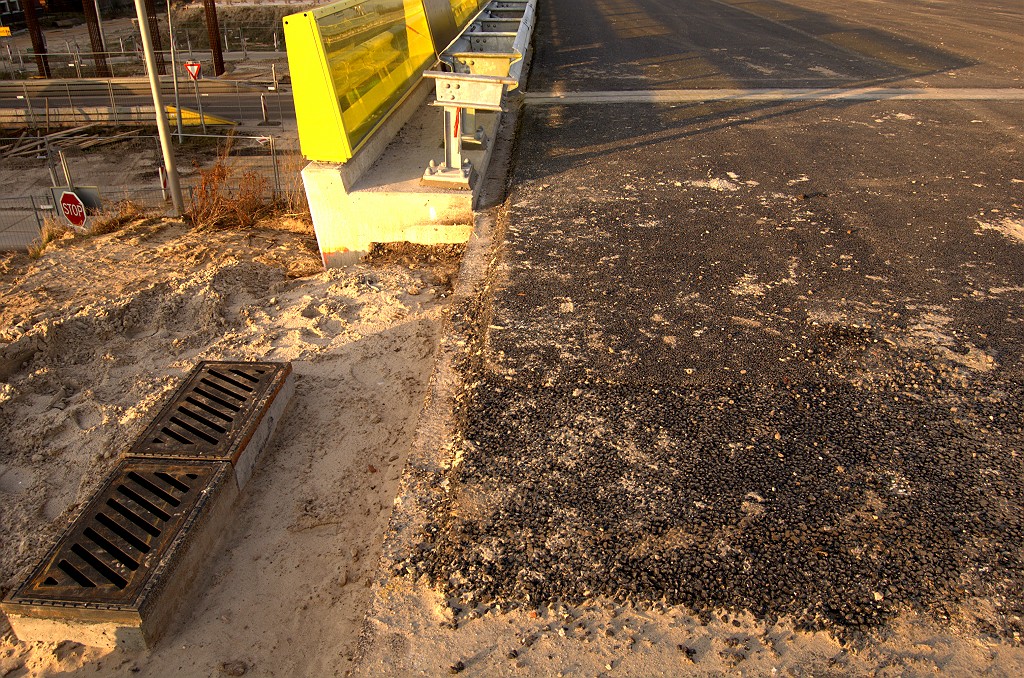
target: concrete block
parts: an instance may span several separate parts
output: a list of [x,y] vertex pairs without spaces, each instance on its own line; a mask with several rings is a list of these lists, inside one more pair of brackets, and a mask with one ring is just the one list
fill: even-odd
[[[319,247],[325,267],[343,266],[356,262],[374,243],[409,242],[428,245],[466,242],[472,233],[473,213],[490,156],[490,147],[464,152],[475,168],[477,180],[472,190],[424,185],[421,176],[431,161],[440,162],[444,157],[442,112],[422,101],[397,135],[370,165],[359,154],[347,163],[312,163],[303,170],[302,176]],[[489,138],[493,139],[501,116],[495,113],[479,112],[476,117]]]

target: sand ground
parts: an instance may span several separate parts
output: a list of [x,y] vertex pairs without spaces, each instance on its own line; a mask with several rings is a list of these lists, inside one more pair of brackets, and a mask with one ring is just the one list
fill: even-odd
[[0,379],[0,587],[6,594],[39,559],[185,374],[201,359],[291,360],[298,388],[287,413],[237,506],[236,519],[176,626],[150,654],[135,656],[68,644],[19,643],[5,626],[0,644],[0,676],[53,675],[78,672],[163,676],[248,672],[254,675],[320,675],[342,670],[352,658],[392,501],[426,387],[458,251],[437,250],[384,255],[344,271],[323,272],[309,228],[292,222],[246,231],[193,231],[174,221],[153,218],[111,235],[55,243],[38,260],[6,253],[0,261]]

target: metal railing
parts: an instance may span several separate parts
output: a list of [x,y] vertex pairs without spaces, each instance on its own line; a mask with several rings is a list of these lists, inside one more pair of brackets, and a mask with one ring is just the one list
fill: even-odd
[[[115,124],[153,122],[152,98],[147,80],[143,78],[110,78],[106,79],[0,81],[0,123],[43,129],[54,127],[92,123]],[[219,124],[233,123],[278,125],[291,123],[294,118],[294,109],[290,92],[283,89],[276,83],[276,70],[272,68],[250,81],[210,79],[194,83],[185,78],[178,78],[177,88],[169,75],[161,79],[161,88],[166,105],[173,106],[176,100],[182,109],[193,113],[183,124],[201,126],[197,113],[201,110],[205,115],[222,119]]]
[[463,145],[486,147],[489,142],[476,122],[476,112],[480,110],[501,112],[507,91],[518,88],[525,56],[529,46],[534,25],[535,0],[491,0],[439,56],[443,70],[425,72],[424,76],[435,80],[435,105],[443,108],[445,158],[439,165],[433,161],[423,174],[423,182],[470,187],[473,182],[473,164],[463,156]]
[[[63,46],[47,52],[46,56],[53,78],[111,77],[138,76],[145,75],[145,65],[140,41],[133,35],[111,38],[107,45],[108,51],[96,52],[75,42],[65,41]],[[225,56],[245,59],[256,56],[272,59],[285,54],[284,34],[281,25],[247,24],[221,24],[221,38]],[[38,76],[37,55],[29,48],[19,48],[7,42],[0,51],[0,79],[26,79]],[[205,26],[201,31],[191,26],[175,27],[175,53],[179,60],[210,59],[210,51]],[[158,51],[158,61],[170,64],[170,49]],[[167,35],[162,38],[166,46]]]

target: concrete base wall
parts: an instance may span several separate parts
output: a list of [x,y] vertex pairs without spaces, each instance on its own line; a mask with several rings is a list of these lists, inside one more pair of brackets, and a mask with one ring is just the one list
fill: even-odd
[[413,242],[424,244],[465,242],[472,231],[472,193],[467,191],[444,193],[422,193],[346,191],[342,170],[337,164],[313,163],[301,171],[318,242],[325,267],[346,265],[354,262],[376,242]]
[[60,643],[69,640],[88,646],[102,648],[120,648],[129,652],[137,652],[147,649],[147,644],[141,628],[141,620],[134,626],[122,623],[108,622],[87,623],[64,619],[50,619],[17,615],[9,615],[11,628],[17,638],[24,642]]
[[[444,159],[442,111],[416,96],[409,99],[396,120],[405,122],[380,131],[381,139],[394,138],[384,144],[379,140],[361,151],[347,163],[312,163],[303,170],[302,176],[320,251],[326,268],[343,266],[356,262],[374,243],[409,242],[428,245],[466,242],[473,231],[473,212],[490,156],[490,147],[463,151],[474,167],[476,179],[472,189],[422,184],[422,176],[431,161],[440,162]],[[501,115],[480,111],[476,118],[489,138],[493,139]]]

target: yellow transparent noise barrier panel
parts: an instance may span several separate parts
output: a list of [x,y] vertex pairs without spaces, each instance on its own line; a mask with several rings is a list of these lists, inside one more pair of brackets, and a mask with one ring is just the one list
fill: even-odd
[[[461,30],[466,24],[479,10],[482,5],[485,4],[486,0],[450,0],[453,15],[456,26]],[[439,51],[443,50],[448,45],[443,45],[438,48]]]
[[363,2],[341,2],[286,17],[284,22],[293,92],[303,154],[310,160],[345,162],[401,98],[419,79],[425,67],[434,61],[435,54],[421,0],[371,0]]

